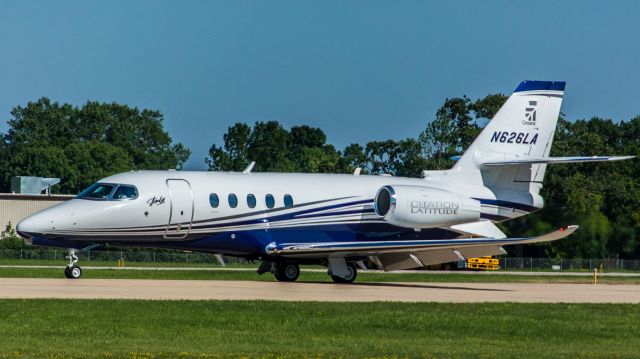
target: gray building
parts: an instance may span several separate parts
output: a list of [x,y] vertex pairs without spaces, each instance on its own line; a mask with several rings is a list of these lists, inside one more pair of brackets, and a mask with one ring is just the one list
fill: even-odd
[[32,214],[63,202],[75,197],[74,195],[52,195],[30,194],[21,194],[5,193],[0,195],[0,232],[5,230],[7,224],[9,224],[15,229],[16,224],[23,219]]
[[60,178],[47,178],[31,176],[17,176],[11,178],[11,193],[0,193],[0,232],[4,230],[9,223],[15,229],[17,223],[30,215],[70,199],[75,195],[50,195],[51,187],[59,183]]

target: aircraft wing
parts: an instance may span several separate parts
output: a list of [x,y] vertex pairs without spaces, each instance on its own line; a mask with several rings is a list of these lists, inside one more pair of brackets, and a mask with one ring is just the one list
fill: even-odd
[[270,244],[266,249],[268,254],[292,258],[311,258],[335,256],[366,256],[384,270],[407,269],[460,260],[472,257],[498,255],[506,253],[502,247],[506,245],[525,244],[554,241],[567,237],[577,230],[577,224],[541,236],[520,238],[472,238],[437,240],[395,241],[366,241],[350,242]]
[[556,157],[534,158],[528,158],[522,159],[516,158],[496,160],[491,160],[480,163],[485,166],[521,165],[524,164],[543,164],[566,163],[602,162],[609,161],[617,161],[630,159],[636,156],[584,156],[582,157]]

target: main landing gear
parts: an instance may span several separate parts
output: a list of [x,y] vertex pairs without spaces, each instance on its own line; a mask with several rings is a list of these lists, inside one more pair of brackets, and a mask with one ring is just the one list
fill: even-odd
[[343,276],[339,276],[331,274],[333,273],[329,269],[329,273],[332,279],[335,283],[343,284],[347,284],[352,283],[354,282],[357,276],[357,272],[356,265],[353,263],[346,263],[346,274]]
[[256,272],[260,275],[264,273],[271,272],[275,277],[278,281],[285,282],[293,282],[297,280],[300,274],[300,269],[298,264],[294,262],[287,262],[263,261]]
[[78,258],[75,253],[75,249],[69,249],[67,257],[66,258],[70,261],[64,271],[65,277],[71,279],[79,279],[82,275],[82,270],[77,264]]
[[298,264],[290,262],[285,262],[281,263],[277,263],[273,272],[274,275],[277,280],[283,282],[293,282],[297,280],[300,273],[300,269]]
[[[300,274],[300,269],[298,263],[294,262],[288,262],[264,261],[257,270],[258,274],[270,272],[274,275],[277,280],[281,282],[293,282],[297,280]],[[354,282],[357,276],[357,268],[355,264],[346,262],[343,257],[336,259],[329,259],[328,272],[327,272],[335,283],[346,284]]]

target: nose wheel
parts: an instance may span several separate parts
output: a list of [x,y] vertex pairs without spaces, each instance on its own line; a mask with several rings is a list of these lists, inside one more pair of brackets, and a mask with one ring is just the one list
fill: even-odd
[[82,268],[76,265],[71,266],[73,267],[65,267],[64,274],[65,272],[65,277],[71,279],[77,279],[81,277],[82,275]]
[[78,258],[75,253],[75,249],[69,249],[67,258],[69,262],[64,271],[65,277],[71,279],[79,279],[82,275],[82,269],[77,264]]

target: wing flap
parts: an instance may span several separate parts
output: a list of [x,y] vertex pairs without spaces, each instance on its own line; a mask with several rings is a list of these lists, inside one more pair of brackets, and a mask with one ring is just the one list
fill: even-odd
[[376,256],[374,262],[385,271],[391,271],[417,268],[432,265],[463,260],[467,258],[502,255],[507,253],[502,246],[496,245],[483,245],[481,246],[472,246],[455,249],[450,248],[435,250],[428,250],[411,253],[389,253]]
[[384,269],[382,270],[388,271],[408,269],[420,267],[425,265],[414,255],[410,253],[385,253],[377,256],[377,261],[373,261]]
[[429,251],[416,252],[415,255],[421,262],[425,266],[461,260],[465,260],[463,256],[459,251],[452,249],[442,249],[438,250],[427,250]]
[[481,246],[473,246],[463,247],[459,249],[459,251],[465,259],[466,258],[483,257],[487,256],[502,255],[506,254],[506,252],[502,246],[498,245],[485,245]]

